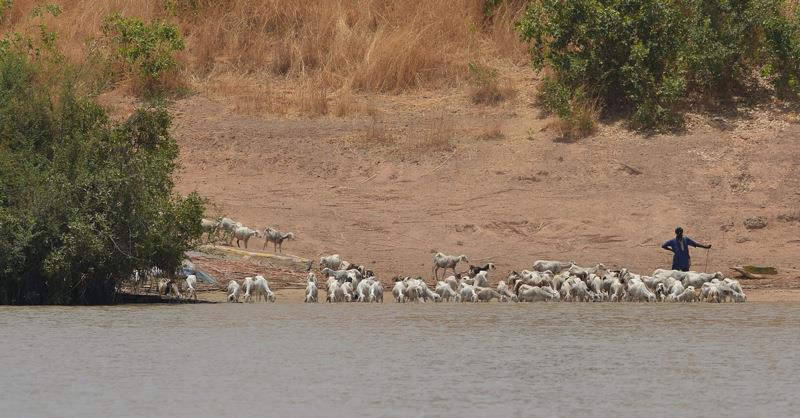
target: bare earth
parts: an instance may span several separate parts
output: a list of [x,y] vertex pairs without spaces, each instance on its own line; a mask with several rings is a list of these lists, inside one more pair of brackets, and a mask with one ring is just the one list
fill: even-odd
[[[779,276],[767,280],[742,282],[747,288],[800,289],[800,125],[794,112],[777,109],[744,109],[729,117],[689,115],[687,132],[645,136],[624,129],[620,123],[606,122],[593,137],[573,142],[559,141],[551,123],[532,103],[533,88],[498,107],[473,105],[463,91],[370,98],[371,114],[314,118],[240,115],[234,98],[197,95],[174,103],[174,134],[179,140],[181,169],[176,182],[180,193],[197,191],[218,207],[209,216],[224,214],[260,230],[268,225],[297,234],[298,240],[285,242],[284,252],[317,261],[320,255],[340,253],[346,260],[369,266],[386,283],[395,275],[420,275],[430,279],[432,253],[467,254],[473,264],[492,261],[500,267],[494,279],[513,269],[528,268],[535,259],[572,260],[584,266],[600,262],[645,273],[670,264],[671,255],[659,248],[679,224],[698,242],[714,244],[712,251],[693,250],[693,268],[735,275],[728,267],[747,264],[777,267]],[[748,230],[743,223],[749,217],[762,217],[768,222],[764,229]],[[127,107],[125,99],[105,98],[111,107]],[[797,298],[793,293],[770,293],[776,299]],[[253,238],[249,249],[262,250],[263,241]],[[299,272],[285,280],[300,284],[303,279]],[[535,80],[519,79],[516,85],[535,84]],[[444,140],[430,146],[432,136]]]

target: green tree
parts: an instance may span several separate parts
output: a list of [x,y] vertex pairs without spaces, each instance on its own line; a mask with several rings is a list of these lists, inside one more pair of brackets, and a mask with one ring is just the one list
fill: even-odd
[[79,94],[67,78],[55,87],[42,83],[39,65],[11,43],[5,42],[0,49],[0,303],[53,303],[66,304],[111,303],[121,282],[135,270],[157,266],[171,273],[179,266],[184,253],[201,234],[200,221],[205,203],[196,193],[185,197],[174,194],[172,177],[178,146],[169,134],[170,116],[159,106],[139,109],[125,122],[117,124],[111,122],[103,109],[90,98]]
[[800,32],[797,25],[797,5],[793,2],[769,0],[533,0],[518,25],[523,38],[531,42],[532,61],[535,68],[550,68],[553,76],[545,82],[542,94],[546,108],[560,115],[570,115],[572,107],[564,103],[580,104],[579,96],[584,94],[587,100],[596,99],[606,108],[627,109],[634,126],[651,129],[680,125],[682,112],[691,103],[728,98],[743,88],[756,74],[765,73],[778,90],[796,91],[800,56]]
[[178,29],[173,23],[155,21],[147,23],[136,17],[127,17],[115,13],[106,17],[101,27],[105,40],[110,43],[112,50],[111,59],[120,66],[123,71],[131,72],[139,78],[146,93],[150,94],[156,93],[164,87],[166,74],[176,69],[177,62],[173,54],[184,49],[185,45],[182,37]]

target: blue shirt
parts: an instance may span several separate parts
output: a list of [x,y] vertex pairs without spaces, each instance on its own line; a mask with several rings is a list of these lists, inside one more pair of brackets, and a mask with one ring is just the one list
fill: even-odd
[[674,252],[672,268],[674,270],[681,270],[685,271],[689,270],[691,262],[690,261],[689,246],[698,247],[701,245],[687,237],[683,237],[682,244],[675,238],[666,242],[662,245],[662,248],[670,250]]

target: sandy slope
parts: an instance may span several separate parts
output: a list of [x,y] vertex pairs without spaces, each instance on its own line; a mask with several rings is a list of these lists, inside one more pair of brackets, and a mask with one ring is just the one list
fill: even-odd
[[[694,239],[715,245],[708,256],[708,269],[728,271],[728,266],[739,264],[774,265],[782,275],[772,286],[792,287],[800,285],[800,222],[784,222],[776,217],[800,211],[800,126],[791,112],[749,110],[727,118],[690,118],[688,134],[641,136],[612,123],[603,125],[595,137],[564,144],[524,96],[495,109],[471,104],[462,92],[384,97],[377,104],[379,125],[393,139],[378,143],[362,139],[373,121],[369,116],[306,118],[256,117],[235,114],[230,100],[199,95],[175,103],[175,130],[181,149],[178,189],[183,192],[196,190],[220,206],[224,213],[253,227],[273,226],[295,232],[299,239],[284,246],[287,252],[310,258],[337,252],[349,260],[371,266],[384,279],[398,274],[430,276],[431,252],[467,254],[473,262],[495,261],[502,271],[525,268],[538,258],[570,259],[585,265],[597,262],[648,272],[667,265],[670,257],[658,245],[672,236],[673,227],[681,224]],[[417,143],[428,133],[438,129],[452,136],[452,148],[430,152]],[[769,224],[765,229],[748,231],[742,221],[751,216],[764,216]],[[705,269],[706,253],[694,250],[695,269]],[[503,138],[485,139],[479,136],[498,127]]]

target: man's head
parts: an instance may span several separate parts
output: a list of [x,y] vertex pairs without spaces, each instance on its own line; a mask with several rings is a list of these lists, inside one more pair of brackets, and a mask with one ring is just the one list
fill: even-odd
[[681,227],[677,227],[675,230],[675,233],[677,237],[682,237],[683,233],[683,229]]

